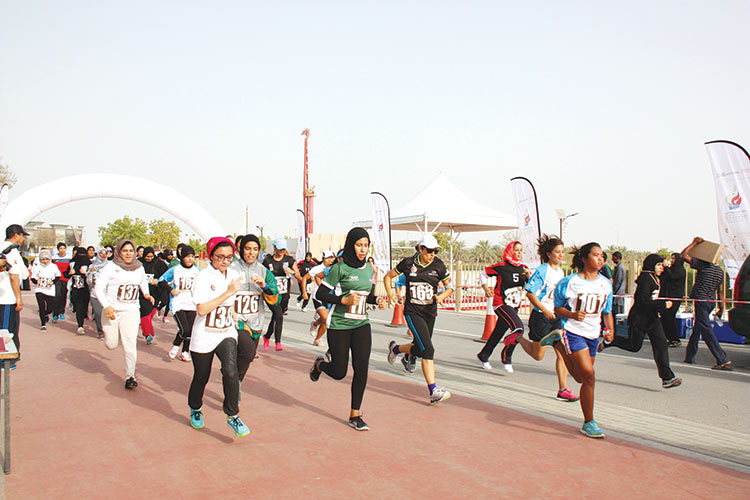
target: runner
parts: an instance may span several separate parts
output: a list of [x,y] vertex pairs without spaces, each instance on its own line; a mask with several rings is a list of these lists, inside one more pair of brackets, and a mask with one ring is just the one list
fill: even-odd
[[146,339],[147,346],[151,344],[155,333],[153,325],[153,319],[157,311],[156,306],[160,305],[159,298],[163,292],[158,288],[158,280],[161,276],[167,270],[165,265],[156,259],[154,249],[150,246],[144,248],[142,263],[149,287],[149,295],[155,300],[151,301],[142,296],[140,300],[140,314],[141,318],[140,323],[142,334]]
[[671,307],[671,301],[658,300],[661,284],[659,278],[664,268],[663,262],[664,258],[657,254],[650,254],[645,258],[641,272],[635,281],[636,288],[633,296],[634,302],[628,314],[628,337],[616,336],[611,343],[604,341],[603,348],[612,346],[631,352],[639,352],[646,334],[649,338],[654,359],[663,388],[670,388],[680,386],[683,380],[675,376],[670,367],[668,341],[663,330],[659,315],[665,313],[666,309]]
[[[391,365],[398,355],[403,353],[422,358],[422,370],[430,395],[430,404],[434,405],[451,397],[451,393],[435,384],[433,333],[435,320],[437,315],[437,304],[442,302],[453,293],[450,283],[450,275],[442,260],[437,257],[440,247],[435,237],[427,233],[416,246],[417,253],[400,261],[395,268],[388,271],[384,278],[384,285],[391,304],[403,303],[405,318],[414,339],[410,344],[398,345],[393,340],[389,343],[387,359]],[[400,275],[406,276],[406,299],[396,295],[391,280]],[[438,294],[438,284],[443,284],[446,290]]]
[[582,384],[580,391],[580,402],[584,418],[584,423],[580,431],[587,436],[594,438],[603,438],[604,434],[594,419],[594,390],[595,382],[594,363],[600,336],[602,314],[608,330],[605,334],[605,341],[612,341],[614,329],[612,314],[612,282],[599,273],[604,262],[602,249],[598,243],[590,242],[580,248],[574,249],[572,266],[579,271],[561,279],[555,289],[555,314],[562,319],[563,330],[560,341],[554,343],[554,348],[562,355],[569,372],[577,382]]
[[280,299],[279,303],[273,304],[269,304],[272,314],[264,340],[263,348],[266,353],[269,349],[271,335],[274,335],[276,351],[282,351],[281,337],[283,326],[283,317],[287,310],[290,296],[290,277],[294,277],[301,280],[297,269],[297,265],[293,258],[288,254],[286,240],[282,238],[278,238],[273,242],[274,250],[274,255],[266,255],[262,263],[267,268],[274,274]]
[[126,389],[133,389],[138,386],[135,373],[137,357],[137,341],[139,318],[139,290],[145,299],[153,303],[153,298],[149,295],[146,277],[142,264],[135,257],[135,245],[131,240],[123,239],[116,246],[112,263],[101,268],[95,285],[96,297],[104,309],[105,318],[101,321],[105,336],[105,346],[112,351],[117,347],[119,338],[121,339],[125,355]]
[[52,262],[60,269],[61,276],[60,280],[55,284],[56,290],[56,297],[52,320],[54,324],[59,320],[65,320],[65,311],[68,289],[68,279],[65,274],[71,262],[71,256],[67,252],[67,247],[65,243],[59,242],[56,247],[57,252],[52,255]]
[[[320,264],[312,258],[312,252],[307,252],[304,259],[298,263],[299,276],[303,277],[313,268]],[[306,308],[309,302],[309,297],[315,294],[303,288],[303,280],[298,281],[300,293],[297,299],[297,306],[299,307],[302,300],[301,308],[302,312],[306,312]]]
[[[521,263],[523,252],[523,245],[518,241],[512,241],[506,247],[502,257],[502,261],[486,268],[480,273],[480,281],[487,297],[493,297],[493,309],[498,318],[497,323],[489,339],[477,356],[483,368],[488,370],[492,369],[489,359],[495,348],[508,330],[512,333],[523,333],[523,324],[518,315],[518,309],[520,305],[524,286],[531,274],[530,270]],[[505,370],[509,373],[513,373],[511,357],[515,345],[506,345],[501,352],[501,361]],[[494,292],[487,286],[488,276],[497,276]]]
[[[341,380],[346,376],[349,360],[349,350],[352,355],[352,365],[354,372],[351,389],[351,407],[348,425],[358,431],[366,431],[370,428],[361,418],[361,405],[367,381],[369,359],[371,351],[371,329],[366,310],[366,303],[377,303],[380,309],[386,308],[386,297],[376,298],[374,294],[375,285],[373,281],[374,269],[365,262],[370,246],[369,235],[365,229],[357,227],[350,230],[347,234],[342,261],[333,265],[316,294],[316,299],[324,303],[333,304],[327,336],[331,360],[327,362],[323,356],[317,357],[310,371],[310,377],[313,382],[318,380],[322,372],[334,379]],[[341,288],[342,296],[331,293],[338,284]]]
[[193,326],[190,350],[193,362],[194,374],[189,390],[188,403],[191,411],[190,423],[193,428],[200,429],[204,427],[202,412],[203,395],[209,379],[214,355],[220,359],[224,395],[223,410],[227,417],[227,423],[238,437],[248,435],[250,431],[239,417],[239,377],[237,363],[237,332],[235,328],[234,308],[235,296],[240,287],[241,276],[229,266],[234,256],[234,244],[230,239],[223,237],[213,237],[206,244],[210,265],[200,272],[195,279],[193,290],[193,297],[196,304],[197,317]]
[[316,313],[310,327],[310,334],[314,337],[313,344],[319,347],[321,338],[325,333],[327,329],[328,311],[327,306],[315,298],[316,293],[322,280],[325,276],[326,270],[330,268],[336,260],[335,256],[331,250],[325,250],[322,255],[322,263],[309,269],[303,277],[301,284],[301,290],[306,304],[311,296]]
[[89,267],[87,276],[87,280],[90,292],[90,299],[92,307],[94,319],[97,331],[97,337],[100,341],[104,339],[104,332],[102,326],[102,307],[96,295],[96,291],[95,284],[103,267],[108,264],[106,248],[100,248],[97,253],[94,260]]
[[81,246],[64,274],[69,279],[71,299],[74,309],[78,326],[77,331],[78,335],[85,335],[84,322],[87,316],[90,297],[90,293],[86,277],[91,262],[86,251],[85,252]]
[[49,250],[41,250],[39,253],[39,265],[32,269],[31,280],[35,287],[35,294],[39,308],[39,314],[41,325],[40,331],[46,331],[46,324],[49,320],[49,315],[52,314],[55,300],[55,283],[59,280],[61,275],[57,266],[51,263],[51,254]]
[[177,332],[173,344],[168,353],[169,359],[175,359],[179,356],[180,361],[191,362],[190,347],[191,335],[196,313],[196,307],[193,298],[193,284],[200,270],[194,263],[195,257],[195,252],[193,248],[187,245],[182,247],[178,266],[169,268],[159,279],[159,287],[166,283],[170,289],[171,299],[170,306],[173,312],[177,328]]
[[[529,356],[538,361],[544,358],[547,346],[553,345],[555,341],[560,340],[561,321],[554,311],[554,291],[558,282],[564,277],[564,273],[560,266],[564,262],[565,252],[563,242],[559,238],[544,234],[538,240],[538,254],[542,263],[536,270],[525,287],[526,295],[530,302],[534,307],[529,318],[529,341],[518,332],[509,335],[503,340],[506,346],[518,343]],[[569,402],[577,401],[579,396],[571,392],[567,386],[568,373],[563,359],[558,352],[554,351],[556,355],[555,367],[557,375],[559,388],[556,396],[558,400]]]
[[240,289],[236,294],[234,309],[238,319],[236,327],[238,338],[237,364],[240,384],[244,378],[249,367],[256,355],[259,338],[262,334],[266,304],[276,304],[279,300],[275,277],[272,272],[261,264],[257,259],[260,252],[260,240],[255,234],[249,234],[242,237],[239,244],[239,259],[231,263],[230,268],[237,272],[242,279]]

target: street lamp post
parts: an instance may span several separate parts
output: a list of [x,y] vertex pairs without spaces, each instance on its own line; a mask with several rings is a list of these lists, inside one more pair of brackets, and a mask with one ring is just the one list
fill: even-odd
[[562,209],[556,209],[556,213],[559,220],[559,237],[562,241],[563,237],[563,225],[566,220],[571,217],[575,216],[579,214],[578,212],[566,215],[565,211]]

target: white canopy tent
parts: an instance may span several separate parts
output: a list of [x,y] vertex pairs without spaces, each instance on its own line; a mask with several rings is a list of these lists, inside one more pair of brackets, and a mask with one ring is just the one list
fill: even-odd
[[[485,206],[470,198],[451,182],[445,174],[441,172],[436,179],[404,206],[392,213],[390,220],[392,230],[412,231],[416,229],[422,232],[433,232],[439,229],[449,233],[451,245],[450,252],[451,274],[453,261],[453,243],[462,232],[473,232],[517,229],[518,225],[516,217]],[[372,227],[372,220],[354,221],[353,227]]]

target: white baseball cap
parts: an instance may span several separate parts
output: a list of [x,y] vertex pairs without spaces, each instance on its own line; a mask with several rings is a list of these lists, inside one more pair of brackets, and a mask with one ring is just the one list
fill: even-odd
[[417,251],[422,247],[429,249],[441,249],[441,248],[436,238],[432,234],[426,233],[422,238],[416,246]]
[[331,257],[335,257],[335,254],[330,250],[324,250],[322,254],[323,259]]

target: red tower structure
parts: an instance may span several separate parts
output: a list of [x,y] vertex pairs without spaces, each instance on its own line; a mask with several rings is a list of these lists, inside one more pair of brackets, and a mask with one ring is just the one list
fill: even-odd
[[304,143],[304,167],[303,190],[303,210],[305,215],[306,227],[306,235],[312,234],[314,227],[314,196],[315,198],[314,187],[309,187],[308,168],[308,139],[311,131],[307,128],[303,130],[301,135],[305,136]]

